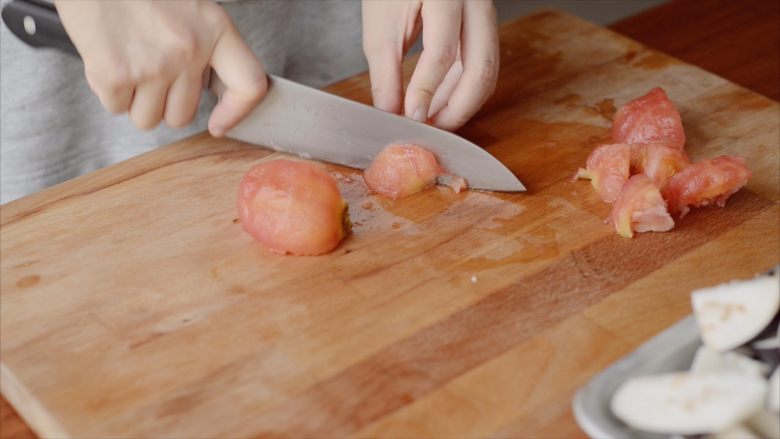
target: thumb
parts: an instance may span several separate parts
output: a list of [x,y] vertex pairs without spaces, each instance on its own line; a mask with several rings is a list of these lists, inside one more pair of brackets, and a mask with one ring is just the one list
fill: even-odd
[[230,24],[217,41],[211,56],[210,65],[225,85],[226,89],[211,114],[208,124],[209,130],[213,136],[218,137],[222,136],[245,117],[259,102],[265,96],[267,89],[267,78],[262,64],[243,40],[234,26]]

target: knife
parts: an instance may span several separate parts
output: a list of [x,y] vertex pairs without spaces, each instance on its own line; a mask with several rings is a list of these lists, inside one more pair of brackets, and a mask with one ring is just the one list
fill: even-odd
[[[397,115],[389,113],[269,74],[269,85],[267,94],[257,107],[225,136],[310,159],[315,159],[365,170],[381,150],[389,144],[408,143],[419,145],[433,152],[447,173],[465,178],[470,188],[497,191],[516,192],[526,190],[518,178],[498,160],[482,148],[452,133]],[[30,46],[56,48],[77,57],[78,52],[65,31],[53,4],[42,0],[13,0],[2,9],[2,18],[12,33]],[[226,88],[212,71],[210,89],[219,96]]]

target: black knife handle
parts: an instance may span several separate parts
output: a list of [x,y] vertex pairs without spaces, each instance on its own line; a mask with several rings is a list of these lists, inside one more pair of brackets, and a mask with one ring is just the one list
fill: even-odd
[[2,9],[2,19],[11,32],[28,45],[38,48],[55,48],[72,55],[79,56],[78,52],[64,29],[54,5],[38,0],[13,0]]

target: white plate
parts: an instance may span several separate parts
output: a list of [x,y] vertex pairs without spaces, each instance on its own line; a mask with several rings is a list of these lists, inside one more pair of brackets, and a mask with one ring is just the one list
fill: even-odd
[[630,428],[611,413],[610,402],[615,391],[626,380],[635,376],[661,374],[676,371],[683,371],[689,369],[697,349],[702,345],[694,316],[690,315],[657,335],[642,345],[632,353],[610,366],[592,379],[576,393],[573,404],[574,415],[581,428],[592,438],[607,439],[621,439],[629,437],[640,439],[660,439],[668,436],[640,431]]
[[[613,415],[610,408],[611,399],[618,387],[627,379],[638,376],[663,374],[671,372],[689,370],[697,350],[703,344],[699,334],[695,316],[691,314],[652,338],[630,354],[613,364],[593,378],[583,387],[579,389],[574,398],[573,409],[575,417],[580,427],[592,438],[605,439],[621,439],[629,437],[639,439],[665,439],[669,436],[632,429]],[[771,274],[780,269],[779,265],[763,274]]]

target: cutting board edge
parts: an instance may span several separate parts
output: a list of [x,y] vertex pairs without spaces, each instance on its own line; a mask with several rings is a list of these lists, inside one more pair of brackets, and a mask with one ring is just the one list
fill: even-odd
[[[224,138],[225,148],[207,151],[201,143],[213,138],[208,131],[202,131],[166,145],[162,145],[154,149],[59,183],[15,200],[0,205],[0,229],[39,212],[64,200],[77,197],[88,195],[153,171],[161,167],[205,156],[218,154],[229,150],[230,145],[250,145],[245,142]],[[149,164],[147,160],[162,155],[166,158],[161,163]],[[191,144],[194,146],[183,151],[176,149],[182,144]],[[253,148],[265,149],[269,154],[275,151],[252,144]],[[138,166],[131,171],[123,169],[128,167],[128,163]]]
[[46,438],[62,438],[69,439],[72,437],[41,403],[41,402],[32,395],[29,390],[20,384],[14,375],[4,362],[0,360],[0,392],[23,419],[38,436]]

